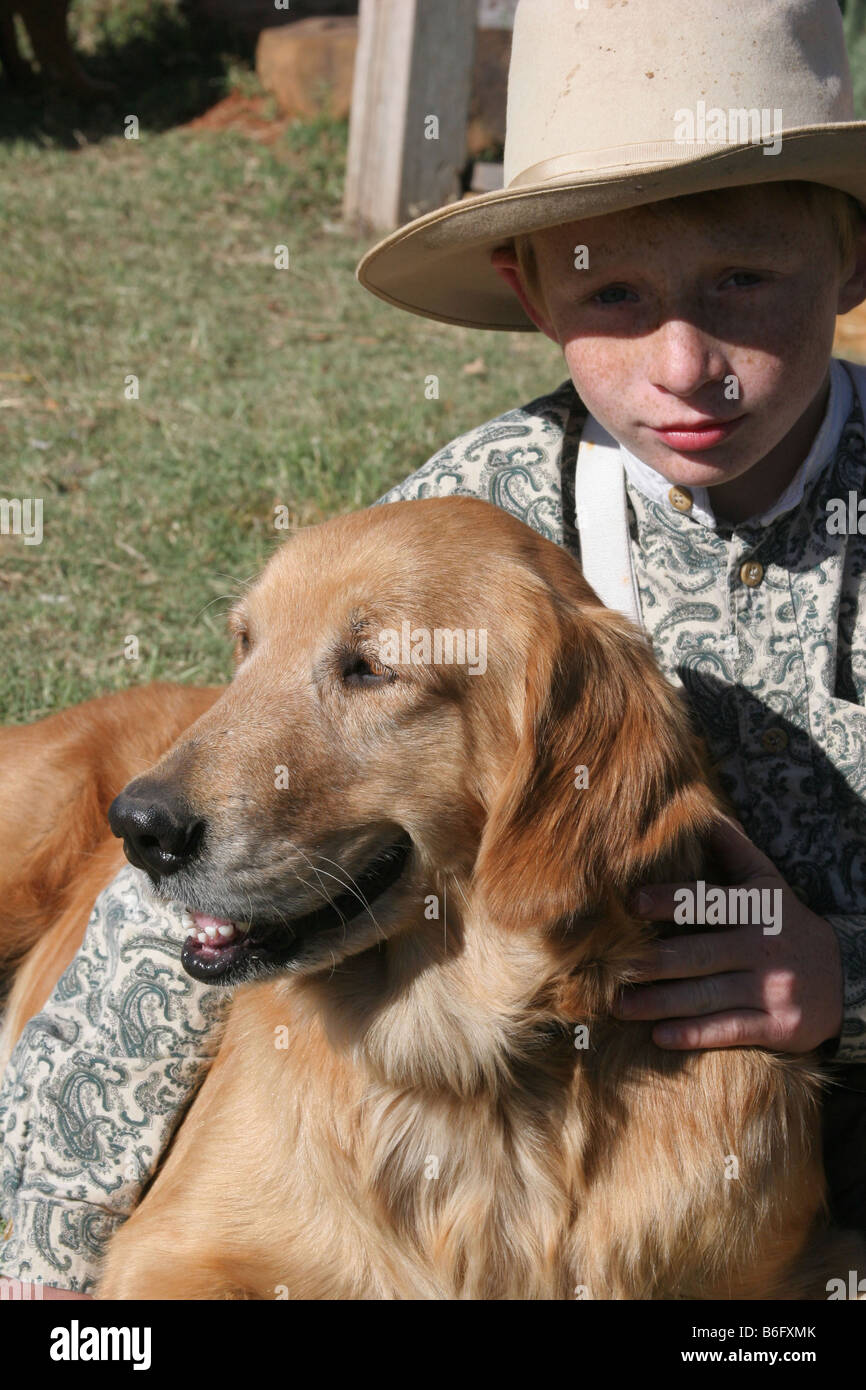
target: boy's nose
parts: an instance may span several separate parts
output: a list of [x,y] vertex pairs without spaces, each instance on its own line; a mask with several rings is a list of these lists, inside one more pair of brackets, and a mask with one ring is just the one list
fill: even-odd
[[683,399],[687,399],[709,384],[721,382],[728,373],[729,365],[717,341],[705,328],[682,318],[666,320],[657,328],[651,348],[652,356],[651,378],[656,386]]

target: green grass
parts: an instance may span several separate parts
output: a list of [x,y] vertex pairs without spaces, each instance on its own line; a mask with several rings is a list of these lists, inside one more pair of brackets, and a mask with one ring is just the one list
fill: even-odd
[[[282,533],[273,531],[273,506],[285,503],[299,525],[368,504],[456,434],[559,383],[567,373],[554,345],[527,335],[488,334],[440,325],[388,308],[356,285],[353,268],[366,245],[346,235],[339,222],[347,129],[326,119],[292,127],[271,147],[241,135],[152,128],[143,115],[140,140],[122,139],[117,112],[71,113],[80,137],[68,148],[68,109],[30,107],[26,135],[0,141],[0,242],[5,272],[0,323],[0,496],[44,498],[44,541],[27,547],[20,537],[0,536],[0,721],[31,719],[90,695],[159,677],[208,683],[230,672],[222,619],[237,583],[255,574]],[[210,50],[200,60],[208,77],[203,101],[190,66],[185,118],[214,101],[237,79],[238,60],[225,60],[221,82],[212,79],[222,60]],[[167,8],[155,30],[134,39],[152,57],[159,33],[180,23]],[[291,269],[274,269],[274,246],[290,247]],[[426,374],[440,376],[440,400],[424,399]],[[147,112],[157,99],[120,101],[122,112]],[[140,638],[139,661],[122,656],[127,634]],[[123,398],[127,375],[139,377],[139,400]],[[463,372],[481,357],[484,373]]]
[[[222,618],[237,584],[255,574],[275,543],[273,507],[285,503],[297,525],[368,504],[455,435],[558,384],[566,374],[559,352],[540,336],[479,333],[440,325],[389,308],[358,287],[352,273],[364,246],[339,225],[347,130],[325,119],[292,127],[271,147],[238,134],[196,134],[177,128],[234,88],[256,91],[249,53],[235,36],[188,22],[180,0],[77,0],[72,23],[88,70],[119,85],[119,101],[89,110],[55,99],[0,99],[0,243],[3,271],[0,322],[0,497],[42,497],[45,535],[40,547],[0,535],[0,722],[32,719],[84,697],[157,677],[202,682],[224,679],[230,671]],[[133,111],[142,121],[139,141],[122,138],[123,116]],[[291,248],[291,270],[276,271],[272,252],[282,242]],[[424,399],[424,377],[440,377],[440,400]],[[126,635],[139,637],[140,660],[122,656]],[[124,400],[124,379],[139,377],[140,399]],[[481,358],[483,372],[463,371]]]
[[855,110],[858,119],[866,119],[866,0],[848,0],[843,7],[846,43],[851,67]]

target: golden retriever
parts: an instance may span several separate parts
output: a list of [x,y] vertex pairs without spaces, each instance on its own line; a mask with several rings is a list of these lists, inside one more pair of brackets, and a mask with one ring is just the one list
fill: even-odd
[[[159,897],[183,902],[192,916],[182,963],[196,977],[238,986],[221,1049],[151,1188],[110,1244],[98,1293],[103,1298],[618,1299],[826,1297],[826,1279],[849,1265],[845,1237],[826,1232],[819,1134],[821,1074],[813,1059],[744,1049],[669,1054],[651,1043],[651,1024],[617,1022],[610,1009],[618,988],[636,978],[652,929],[624,906],[637,883],[700,877],[707,834],[723,812],[679,693],[659,673],[644,634],[600,604],[569,555],[500,509],[471,498],[391,503],[298,532],[231,613],[238,669],[223,693],[158,685],[107,698],[1,736],[0,885],[5,911],[0,942],[8,965],[20,959],[5,1030],[10,1043],[76,950],[93,900],[123,862],[104,813]],[[485,655],[473,668],[459,644],[484,633]]]

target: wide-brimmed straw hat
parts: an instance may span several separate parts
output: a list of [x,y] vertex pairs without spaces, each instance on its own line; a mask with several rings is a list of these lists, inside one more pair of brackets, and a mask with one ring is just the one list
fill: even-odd
[[709,189],[785,180],[806,180],[841,189],[866,203],[866,121],[853,121],[852,87],[838,0],[520,0],[515,17],[509,77],[503,189],[443,206],[398,229],[366,253],[356,272],[363,286],[390,303],[428,317],[479,328],[525,330],[533,327],[510,290],[490,265],[490,252],[522,233]]

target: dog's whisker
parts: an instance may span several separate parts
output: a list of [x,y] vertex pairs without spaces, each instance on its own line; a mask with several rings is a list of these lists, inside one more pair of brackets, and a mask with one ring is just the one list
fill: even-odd
[[[372,910],[371,905],[357,886],[357,882],[350,874],[351,883],[344,884],[347,891],[352,892],[370,917],[384,940],[386,935]],[[316,857],[331,863],[343,872],[348,872],[336,861],[318,853]],[[342,923],[345,929],[346,920]],[[336,875],[328,875],[336,878]],[[342,881],[337,877],[338,882]]]
[[470,906],[470,902],[465,890],[459,878],[456,874],[452,874],[453,884],[465,901],[467,908]]
[[[348,891],[355,892],[358,899],[364,901],[357,886],[357,881],[339,862],[321,854],[316,854],[315,857],[333,865],[341,873],[346,875],[345,879],[339,877],[339,874],[331,874],[326,870],[320,871],[328,874],[328,876],[334,878],[343,887]],[[319,873],[319,870],[314,868],[315,872]]]
[[[338,874],[327,874],[332,877],[348,891],[354,892],[360,901],[365,901],[354,876],[342,865],[336,860],[319,852],[315,852],[314,857],[326,863],[332,864],[338,872]],[[318,874],[319,872],[308,858],[311,867]],[[339,874],[343,874],[346,878],[340,878]],[[328,873],[325,869],[321,872]]]
[[[338,912],[344,929],[346,925],[346,920],[324,884],[321,883],[321,874],[309,857],[299,846],[290,841],[291,847],[302,857],[319,880],[319,891],[327,903]],[[295,871],[299,881],[304,882],[299,874]],[[312,884],[305,884],[311,888],[315,886]],[[328,876],[335,877],[333,874]]]
[[226,602],[231,605],[237,601],[237,594],[218,594],[210,600],[198,610],[196,617],[198,619],[212,606],[216,603],[222,602]]
[[257,571],[245,579],[241,579],[226,572],[213,572],[216,578],[225,578],[240,588],[248,590],[259,576],[259,572]]

